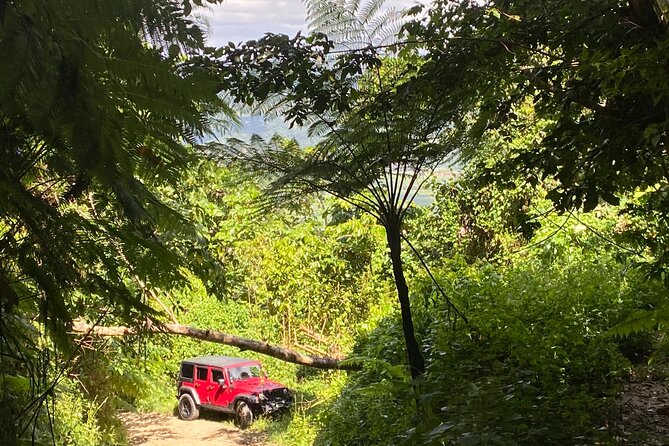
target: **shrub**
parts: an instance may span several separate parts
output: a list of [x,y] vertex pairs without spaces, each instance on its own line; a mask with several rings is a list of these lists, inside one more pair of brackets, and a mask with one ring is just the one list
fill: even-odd
[[[382,358],[363,372],[352,374],[346,388],[329,409],[317,445],[451,444],[517,444],[535,445],[591,444],[597,441],[612,441],[610,410],[619,381],[629,364],[618,348],[618,340],[606,332],[643,298],[652,298],[657,291],[651,285],[637,286],[646,279],[631,273],[626,278],[620,274],[621,266],[605,254],[594,260],[572,254],[550,265],[532,258],[508,268],[483,264],[468,266],[456,261],[439,272],[440,280],[447,292],[470,317],[470,325],[455,324],[438,298],[425,299],[433,291],[430,282],[417,283],[420,292],[414,296],[417,328],[427,357],[428,371],[419,385],[418,410],[405,371],[398,318],[389,318],[355,348],[361,356]],[[648,291],[645,296],[637,294],[642,287]]]

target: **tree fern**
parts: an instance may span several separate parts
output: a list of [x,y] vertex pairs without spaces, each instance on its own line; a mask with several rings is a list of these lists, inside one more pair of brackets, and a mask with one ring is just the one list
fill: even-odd
[[401,25],[401,13],[394,8],[385,6],[385,0],[304,0],[307,10],[307,18],[309,31],[323,33],[339,45],[347,49],[358,49],[370,46],[378,46],[390,44],[395,42]]
[[[237,160],[245,167],[269,179],[263,211],[278,203],[294,203],[309,194],[326,193],[336,196],[374,217],[385,228],[392,262],[411,374],[416,380],[426,369],[414,334],[408,291],[402,265],[401,252],[403,222],[413,200],[430,173],[454,148],[449,139],[449,129],[434,117],[441,111],[441,102],[426,100],[433,91],[429,82],[416,89],[406,89],[405,84],[416,64],[420,63],[418,56],[407,53],[404,59],[385,58],[383,63],[373,47],[339,57],[330,64],[322,64],[309,46],[296,39],[270,37],[257,43],[229,49],[223,75],[240,102],[263,101],[277,92],[285,94],[279,104],[284,107],[286,119],[311,124],[311,130],[324,136],[312,150],[300,150],[291,145],[278,147],[273,140],[269,144],[255,138],[249,143],[233,139],[218,148],[229,159]],[[256,54],[263,54],[278,43],[285,46],[290,57],[276,56],[273,63],[257,62]],[[455,317],[465,317],[448,301]],[[313,46],[331,48],[326,41]],[[274,84],[259,89],[266,81]],[[337,108],[340,100],[344,102],[342,109]]]
[[[133,321],[157,316],[130,278],[140,275],[143,282],[168,288],[179,282],[183,268],[199,269],[173,239],[195,238],[196,230],[155,196],[157,186],[178,184],[194,153],[193,145],[209,131],[209,112],[231,112],[217,96],[218,81],[202,62],[208,55],[200,26],[189,14],[192,6],[190,0],[26,0],[1,3],[0,18],[0,151],[4,160],[0,168],[0,339],[1,349],[0,374],[32,374],[36,370],[31,361],[38,356],[33,346],[10,343],[11,319],[37,320],[61,353],[70,348],[66,333],[68,320],[87,312],[94,317],[107,315]],[[30,405],[13,408],[20,435],[40,410],[54,384],[46,376],[61,376],[47,360],[37,386],[33,386]],[[83,296],[98,303],[94,309],[76,304]]]

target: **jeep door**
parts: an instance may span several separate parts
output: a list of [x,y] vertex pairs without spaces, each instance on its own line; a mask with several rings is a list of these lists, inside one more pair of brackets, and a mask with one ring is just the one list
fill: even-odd
[[211,384],[208,379],[209,377],[209,368],[206,366],[197,365],[196,368],[196,373],[194,379],[193,386],[198,394],[199,397],[202,404],[211,404],[209,397],[209,391],[208,387],[211,387]]
[[[233,389],[230,385],[230,382],[223,369],[212,368],[211,373],[213,387],[209,394],[211,404],[216,406],[225,408],[232,405],[233,400]],[[223,387],[218,383],[221,378],[224,382]]]

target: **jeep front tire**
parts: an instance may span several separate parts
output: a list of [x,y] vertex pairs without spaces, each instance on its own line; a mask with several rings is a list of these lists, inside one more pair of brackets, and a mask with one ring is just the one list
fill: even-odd
[[199,416],[199,410],[195,402],[190,394],[184,392],[179,399],[178,404],[178,408],[179,416],[182,420],[191,421],[197,419]]
[[235,424],[241,429],[245,429],[249,427],[253,422],[253,413],[245,401],[239,401],[235,406]]

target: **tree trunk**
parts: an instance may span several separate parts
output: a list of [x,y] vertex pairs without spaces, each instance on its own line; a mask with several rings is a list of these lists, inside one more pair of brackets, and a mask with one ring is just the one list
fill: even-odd
[[108,336],[120,336],[137,335],[143,332],[179,335],[206,341],[234,346],[242,350],[249,350],[276,358],[284,361],[321,369],[362,370],[360,364],[342,363],[343,360],[332,358],[307,356],[294,350],[278,347],[265,342],[244,338],[214,330],[204,329],[178,324],[151,325],[141,328],[122,326],[91,326],[79,318],[73,322],[71,329],[72,333],[87,335]]
[[398,222],[397,224],[390,224],[385,226],[393,269],[394,278],[401,310],[402,325],[407,351],[407,356],[412,378],[415,380],[425,372],[425,363],[416,338],[411,312],[408,288],[404,274],[401,256],[401,241],[400,226]]

